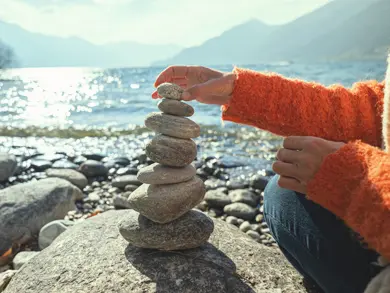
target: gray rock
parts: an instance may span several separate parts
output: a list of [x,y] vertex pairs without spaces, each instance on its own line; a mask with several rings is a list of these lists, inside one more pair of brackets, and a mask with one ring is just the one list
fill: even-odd
[[253,175],[250,180],[250,186],[255,189],[257,189],[263,191],[267,185],[269,180],[268,178],[261,175]]
[[76,292],[101,293],[105,292],[128,293],[175,293],[182,292],[211,293],[253,293],[265,290],[280,289],[284,293],[302,293],[306,292],[301,283],[301,277],[288,263],[278,249],[263,246],[235,228],[219,220],[215,220],[215,227],[208,243],[198,248],[176,252],[168,252],[136,248],[130,245],[119,233],[118,223],[129,218],[131,211],[109,211],[76,225],[61,235],[47,248],[25,265],[13,278],[4,293],[34,293],[51,292],[72,293]]
[[259,233],[257,232],[252,230],[249,230],[245,233],[248,235],[253,239],[256,241],[260,242],[261,241],[261,237]]
[[224,207],[224,212],[229,215],[246,220],[250,221],[251,220],[255,217],[257,212],[256,209],[244,203],[233,203]]
[[146,117],[145,122],[145,126],[150,129],[158,133],[161,133],[169,136],[186,139],[195,138],[200,135],[200,128],[198,124],[189,119],[184,117],[180,117],[162,113],[151,113]]
[[158,104],[158,108],[163,112],[167,114],[176,115],[174,116],[188,117],[192,116],[194,113],[194,108],[191,106],[187,104],[180,101],[169,99],[162,99]]
[[40,252],[32,251],[24,251],[17,253],[13,260],[13,267],[15,270],[19,270],[22,266],[28,262],[33,258],[37,256]]
[[82,192],[75,186],[64,179],[54,178],[51,178],[38,181],[20,184],[0,190],[0,255],[10,248],[13,243],[26,243],[33,235],[37,235],[42,227],[53,220],[63,219],[68,212],[75,209],[74,200],[82,199]]
[[99,192],[93,192],[89,194],[88,193],[88,197],[83,201],[88,202],[99,202],[101,198]]
[[9,177],[13,176],[17,168],[17,162],[15,156],[4,153],[0,153],[0,182],[8,180]]
[[201,202],[205,194],[205,188],[202,180],[198,177],[194,177],[190,180],[182,183],[163,185],[154,185],[144,184],[130,195],[128,199],[132,208],[153,221],[160,223],[167,223],[181,216]]
[[228,223],[232,225],[237,226],[238,224],[237,218],[233,216],[227,216],[225,221],[227,222],[225,223]]
[[80,168],[79,166],[79,171],[85,175],[87,177],[93,177],[102,176],[106,176],[108,172],[108,170],[104,165],[104,164],[98,161],[92,160],[88,160],[81,164]]
[[136,175],[124,175],[122,176],[116,177],[112,182],[112,186],[124,189],[127,185],[135,185],[140,186],[142,183],[138,180]]
[[251,230],[251,224],[247,221],[246,221],[242,223],[239,227],[240,230],[245,233],[246,232],[250,230]]
[[156,163],[143,168],[139,171],[137,176],[138,180],[144,183],[149,184],[168,184],[184,182],[189,180],[196,175],[196,169],[192,165],[188,165],[184,167],[169,167]]
[[75,185],[81,189],[83,189],[88,185],[88,181],[86,177],[82,174],[81,173],[71,169],[50,169],[46,170],[46,175],[49,177],[55,177],[64,179],[70,182]]
[[0,292],[4,292],[3,291],[7,286],[11,280],[14,275],[16,274],[17,270],[7,270],[7,271],[0,273]]
[[226,194],[219,190],[210,190],[208,191],[207,191],[204,198],[207,203],[209,207],[222,208],[231,203],[231,201],[230,197]]
[[201,212],[191,210],[179,218],[166,224],[159,224],[152,221],[138,213],[133,213],[125,220],[120,223],[119,230],[122,236],[132,245],[142,248],[146,248],[162,250],[179,250],[195,248],[207,242],[214,228],[213,221]]
[[238,202],[245,203],[253,207],[257,207],[257,206],[259,203],[259,199],[254,193],[249,190],[245,189],[236,189],[238,190],[231,191],[229,194],[230,197],[232,202]]
[[56,238],[70,227],[74,225],[76,223],[75,222],[67,220],[57,220],[51,222],[47,224],[40,230],[38,240],[39,247],[41,250],[49,246]]
[[79,165],[73,163],[66,160],[60,160],[53,163],[52,168],[59,169],[74,169],[74,170],[78,169]]
[[32,161],[31,159],[31,167],[36,171],[41,172],[46,170],[52,167],[52,162],[50,161],[37,159],[33,159]]
[[183,139],[175,138],[160,134],[161,135],[156,135],[146,147],[146,153],[149,158],[155,162],[165,165],[169,166],[178,167],[183,167],[190,164],[195,158],[197,154],[197,150],[196,145],[194,141],[190,139]]
[[169,99],[180,100],[183,92],[185,91],[179,86],[175,84],[169,83],[163,83],[157,87],[157,91],[160,96]]
[[131,209],[131,206],[127,198],[123,197],[120,195],[115,195],[113,199],[113,204],[116,209]]

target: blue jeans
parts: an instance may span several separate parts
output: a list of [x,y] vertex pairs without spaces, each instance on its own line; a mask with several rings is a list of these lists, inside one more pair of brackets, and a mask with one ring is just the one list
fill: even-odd
[[362,293],[371,279],[379,272],[379,268],[373,265],[378,256],[376,252],[363,248],[362,244],[354,237],[349,229],[333,214],[327,210],[307,199],[301,194],[280,188],[277,184],[278,177],[276,175],[268,184],[264,193],[264,217],[274,237],[283,253],[292,265],[306,278],[314,282],[326,293]]

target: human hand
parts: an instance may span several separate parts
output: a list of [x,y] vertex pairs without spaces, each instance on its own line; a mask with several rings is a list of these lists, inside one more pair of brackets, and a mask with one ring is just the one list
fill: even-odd
[[[154,85],[156,87],[165,82],[174,83],[185,89],[181,99],[187,101],[196,100],[201,103],[222,105],[227,103],[231,96],[234,86],[235,74],[231,73],[227,73],[200,66],[170,66],[161,72],[157,78]],[[161,98],[156,91],[152,95],[153,99]]]
[[277,152],[277,157],[278,161],[273,164],[272,168],[274,172],[280,175],[278,185],[283,188],[306,194],[308,182],[313,178],[320,168],[325,157],[330,154],[335,152],[345,144],[341,142],[335,142],[315,137],[295,136],[284,138],[283,146],[284,147]]
[[390,266],[389,266],[384,269],[375,277],[371,280],[368,286],[365,290],[364,293],[386,293],[390,292]]

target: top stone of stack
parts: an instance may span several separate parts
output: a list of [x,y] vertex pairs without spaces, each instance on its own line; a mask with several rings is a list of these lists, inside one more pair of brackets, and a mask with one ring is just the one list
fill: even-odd
[[169,83],[163,83],[157,87],[157,91],[160,96],[164,98],[176,100],[180,100],[182,95],[184,91],[181,87],[175,84]]

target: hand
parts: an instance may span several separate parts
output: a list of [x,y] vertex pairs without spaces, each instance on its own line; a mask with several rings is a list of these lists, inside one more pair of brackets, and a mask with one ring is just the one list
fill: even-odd
[[379,273],[376,277],[371,280],[368,286],[365,290],[364,293],[385,293],[390,292],[390,266],[388,266]]
[[329,141],[315,137],[306,137],[292,136],[284,139],[283,146],[284,147],[277,152],[277,157],[278,161],[273,164],[273,171],[281,176],[277,184],[283,188],[306,194],[308,182],[312,179],[320,168],[325,157],[330,154],[335,152],[345,144],[345,143]]
[[[233,90],[236,77],[233,73],[226,73],[200,66],[170,66],[161,72],[157,78],[154,85],[156,87],[162,83],[167,82],[174,83],[185,89],[185,90],[181,98],[186,101],[196,100],[201,103],[222,105],[227,103],[231,96]],[[151,96],[155,99],[160,98],[155,90]]]

